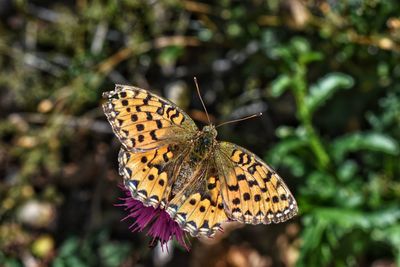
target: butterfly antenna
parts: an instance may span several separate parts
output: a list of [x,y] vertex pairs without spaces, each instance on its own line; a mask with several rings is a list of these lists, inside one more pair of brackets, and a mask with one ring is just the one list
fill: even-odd
[[262,116],[262,115],[261,111],[260,113],[254,114],[243,118],[227,121],[220,124],[216,126],[216,128],[221,126],[224,125],[231,123],[237,122],[253,118]]
[[211,123],[206,107],[201,96],[200,91],[198,84],[197,79],[198,78],[194,77],[194,81],[196,86],[198,95],[201,101],[203,107],[205,111],[209,124],[211,124]]

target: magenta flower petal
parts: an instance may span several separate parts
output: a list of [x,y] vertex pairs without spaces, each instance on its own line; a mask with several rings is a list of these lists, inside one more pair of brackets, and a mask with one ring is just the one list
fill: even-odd
[[144,206],[142,202],[133,198],[131,195],[130,191],[123,186],[119,186],[125,192],[125,197],[119,199],[123,202],[120,204],[116,204],[116,206],[122,206],[129,214],[121,220],[125,220],[131,218],[135,220],[130,228],[133,232],[137,231],[142,232],[146,227],[150,227],[146,234],[154,238],[152,244],[155,240],[159,240],[162,248],[167,247],[166,245],[169,240],[174,239],[183,247],[187,250],[189,249],[186,238],[187,237],[184,231],[179,227],[178,223],[174,221],[164,209]]

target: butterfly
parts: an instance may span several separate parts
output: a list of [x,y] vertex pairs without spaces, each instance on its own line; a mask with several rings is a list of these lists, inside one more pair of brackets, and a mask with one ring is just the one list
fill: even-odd
[[122,144],[118,157],[120,174],[124,179],[124,185],[131,191],[132,197],[140,201],[146,206],[164,209],[179,225],[182,229],[194,236],[212,237],[221,227],[221,223],[228,221],[236,221],[248,224],[267,224],[284,222],[297,214],[298,208],[295,199],[282,179],[274,170],[253,153],[235,144],[216,140],[217,132],[216,127],[211,123],[199,130],[194,121],[181,109],[173,103],[144,89],[125,85],[116,85],[115,90],[103,93],[103,97],[107,99],[103,106],[104,111],[113,131]]

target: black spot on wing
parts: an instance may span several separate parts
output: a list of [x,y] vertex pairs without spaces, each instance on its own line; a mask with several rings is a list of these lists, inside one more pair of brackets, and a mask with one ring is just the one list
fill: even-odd
[[139,135],[138,137],[138,141],[141,142],[145,141],[144,140],[144,136],[143,135]]
[[208,189],[211,190],[215,188],[216,187],[216,183],[209,183],[207,186]]
[[239,174],[238,176],[237,174],[237,180],[240,181],[247,179],[245,178],[247,177],[243,174]]
[[138,116],[136,114],[132,114],[131,116],[131,120],[132,122],[136,122],[138,120]]
[[167,117],[170,118],[171,118],[171,117],[170,113],[174,111],[175,109],[172,107],[168,107],[166,111]]
[[267,175],[263,180],[265,183],[269,182],[271,179],[273,173],[270,171],[268,171]]
[[168,162],[169,160],[168,155],[167,157],[167,153],[165,153],[164,152],[163,157],[164,162]]
[[156,112],[157,114],[162,115],[164,114],[164,108],[163,107],[159,107]]
[[143,131],[145,127],[144,126],[143,124],[138,124],[137,123],[136,128],[138,131]]
[[228,186],[228,190],[233,191],[238,191],[239,190],[239,186],[237,183],[236,185],[232,185]]
[[158,140],[158,139],[155,133],[155,130],[151,130],[153,131],[150,131],[150,135],[153,141],[154,140]]
[[248,182],[250,188],[251,187],[258,185],[257,181],[255,180],[251,180]]
[[238,198],[236,198],[232,200],[232,203],[235,205],[239,205],[240,203],[240,199]]
[[239,154],[239,161],[237,163],[241,165],[242,165],[244,161],[244,157],[245,153],[244,154],[243,152]]
[[179,117],[180,114],[177,110],[176,113],[171,116],[170,118],[172,121],[176,118]]

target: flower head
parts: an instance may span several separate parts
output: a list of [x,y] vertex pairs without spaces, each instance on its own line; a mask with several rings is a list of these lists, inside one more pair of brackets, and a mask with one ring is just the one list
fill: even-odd
[[125,197],[119,199],[124,202],[116,205],[124,207],[128,214],[122,221],[132,217],[135,220],[130,227],[132,232],[143,231],[146,227],[150,227],[146,234],[154,238],[151,244],[158,240],[159,240],[162,247],[166,247],[168,240],[174,239],[183,247],[189,251],[189,247],[185,239],[186,235],[184,231],[179,227],[178,223],[174,221],[164,209],[151,207],[152,206],[146,206],[140,201],[133,198],[130,191],[123,186],[119,187],[124,191]]

